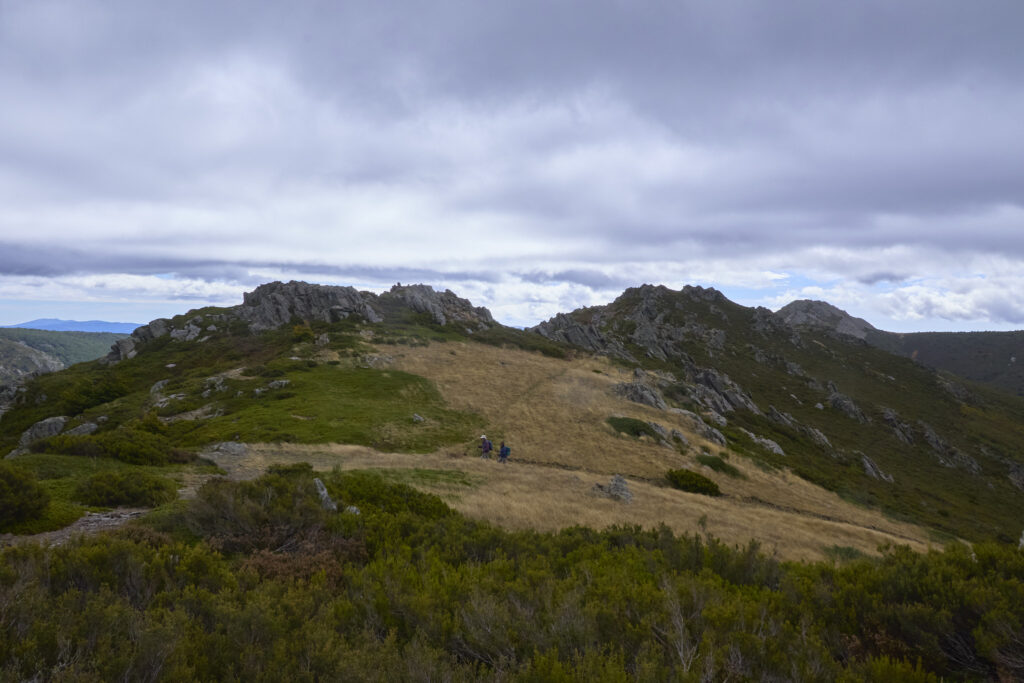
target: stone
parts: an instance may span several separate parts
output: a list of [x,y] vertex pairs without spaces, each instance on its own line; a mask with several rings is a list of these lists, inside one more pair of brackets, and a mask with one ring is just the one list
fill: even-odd
[[637,382],[631,382],[618,384],[613,387],[613,393],[628,400],[662,410],[666,409],[667,405],[658,391],[645,384]]
[[31,444],[36,441],[54,436],[62,432],[69,418],[66,416],[57,416],[44,419],[36,423],[23,432],[19,440],[19,447],[26,448]]
[[488,309],[481,307],[473,307],[469,301],[459,297],[450,290],[438,292],[428,285],[421,284],[404,286],[397,284],[388,292],[381,295],[381,300],[395,299],[416,312],[429,314],[437,325],[456,324],[467,325],[470,332],[472,328],[485,329],[495,323]]
[[337,505],[330,496],[325,485],[320,478],[316,477],[313,481],[319,495],[322,507],[326,510],[333,512],[337,511]]
[[892,475],[887,474],[879,468],[877,464],[870,458],[867,455],[861,454],[862,465],[866,474],[872,478],[885,481],[891,484],[894,480]]
[[97,431],[98,425],[93,422],[84,422],[64,432],[67,436],[73,436],[88,435]]
[[425,418],[418,414],[414,413],[412,417],[412,420],[417,423],[421,423],[425,421]]
[[686,435],[681,432],[677,430],[673,429],[670,434],[672,439],[680,444],[685,447],[689,447],[690,443]]
[[268,383],[267,386],[268,389],[280,389],[289,386],[291,383],[291,381],[286,379],[282,379],[278,380],[274,380]]
[[898,413],[891,408],[883,407],[882,412],[883,421],[888,425],[898,440],[905,444],[910,445],[914,443],[913,428],[907,423],[902,421]]
[[829,403],[832,407],[850,418],[855,420],[860,423],[865,423],[869,422],[867,416],[862,412],[851,398],[835,390],[828,398]]
[[647,423],[661,439],[669,439],[669,433],[667,429],[661,425],[655,422],[649,422]]
[[962,468],[973,474],[978,474],[981,470],[980,464],[975,459],[944,439],[928,424],[919,420],[918,424],[923,439],[931,448],[941,465],[952,468]]
[[626,480],[620,475],[614,475],[607,486],[598,483],[593,486],[592,493],[613,499],[627,504],[632,501],[633,495],[629,490]]
[[167,385],[171,381],[168,379],[163,379],[153,384],[149,391],[150,394],[153,395],[159,394]]
[[777,443],[764,437],[761,437],[745,429],[741,428],[739,429],[750,438],[754,443],[771,452],[777,455],[785,457],[785,452]]

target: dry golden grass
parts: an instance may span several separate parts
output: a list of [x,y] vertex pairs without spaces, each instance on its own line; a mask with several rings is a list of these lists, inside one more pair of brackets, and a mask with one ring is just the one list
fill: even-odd
[[[917,527],[888,520],[878,513],[853,507],[838,499],[832,515],[827,517],[791,507],[754,501],[736,496],[711,497],[686,493],[648,481],[628,479],[634,499],[629,505],[591,494],[595,483],[608,484],[608,476],[586,471],[573,471],[546,465],[514,463],[503,465],[491,460],[440,453],[422,455],[381,453],[362,446],[331,445],[253,444],[245,459],[215,456],[231,475],[242,478],[256,476],[272,463],[308,461],[316,469],[422,468],[460,471],[469,474],[475,486],[468,488],[443,484],[418,487],[441,496],[455,509],[471,517],[483,519],[509,529],[555,530],[578,524],[600,529],[613,524],[637,524],[648,528],[663,522],[677,532],[696,532],[702,529],[729,543],[742,545],[755,538],[767,550],[786,560],[822,559],[825,549],[834,545],[851,547],[867,554],[876,554],[880,543],[905,544],[922,551],[928,547],[927,535]],[[794,478],[781,484],[796,489],[789,503],[810,497],[802,488],[812,486]]]
[[[512,529],[554,530],[577,524],[598,528],[627,523],[651,527],[663,522],[678,532],[705,530],[729,543],[744,544],[754,538],[784,559],[820,559],[831,546],[847,546],[872,555],[882,543],[907,544],[921,551],[928,547],[928,533],[919,527],[891,520],[878,512],[849,504],[834,494],[783,471],[764,472],[736,453],[728,459],[746,478],[730,478],[697,464],[695,456],[706,443],[691,433],[685,418],[617,398],[611,391],[614,384],[630,380],[630,374],[601,359],[556,360],[537,354],[473,344],[446,343],[422,347],[387,347],[395,368],[431,378],[452,407],[479,412],[489,424],[488,435],[496,444],[503,439],[514,448],[508,466],[476,457],[479,434],[467,434],[463,445],[426,455],[380,453],[364,446],[337,445],[253,444],[244,458],[220,455],[215,459],[235,477],[255,476],[273,462],[307,461],[317,469],[390,468],[456,469],[471,475],[475,487],[419,486],[442,496],[458,511]],[[604,421],[613,414],[647,420],[687,433],[694,448],[686,455],[661,445],[616,434]],[[725,495],[714,498],[681,492],[664,485],[663,473],[678,466],[693,469],[716,481]],[[627,505],[591,494],[595,483],[607,484],[612,473],[626,476],[635,498]]]

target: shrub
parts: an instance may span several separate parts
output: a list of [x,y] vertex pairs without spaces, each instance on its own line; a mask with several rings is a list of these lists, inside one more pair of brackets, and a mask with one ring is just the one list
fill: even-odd
[[172,448],[165,437],[146,431],[130,428],[122,428],[116,430],[89,435],[59,435],[34,443],[31,448],[35,452],[46,452],[59,454],[111,458],[132,464],[161,465],[171,462],[183,462],[190,459],[190,455]]
[[168,479],[147,474],[142,472],[120,471],[107,471],[97,473],[82,481],[75,490],[75,498],[84,504],[100,506],[113,506],[124,505],[144,507],[152,507],[173,500],[176,496],[176,485]]
[[638,438],[645,435],[657,440],[659,436],[657,433],[647,422],[637,419],[625,417],[610,417],[605,421],[618,432],[627,434]]
[[720,496],[721,492],[717,484],[713,481],[693,471],[682,469],[671,470],[666,473],[666,478],[672,486],[678,489],[689,492],[712,496]]
[[742,475],[736,467],[724,461],[720,456],[702,454],[697,456],[697,461],[703,465],[705,465],[717,472],[733,477],[739,477]]
[[49,494],[41,488],[32,473],[20,467],[0,461],[0,531],[21,522],[37,518],[43,514],[49,503]]

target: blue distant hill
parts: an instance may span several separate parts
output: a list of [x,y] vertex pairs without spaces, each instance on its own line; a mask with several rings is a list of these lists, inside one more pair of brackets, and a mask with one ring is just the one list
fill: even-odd
[[134,323],[99,321],[79,321],[56,319],[37,319],[28,322],[2,327],[58,331],[108,332],[122,334],[129,334],[142,324]]

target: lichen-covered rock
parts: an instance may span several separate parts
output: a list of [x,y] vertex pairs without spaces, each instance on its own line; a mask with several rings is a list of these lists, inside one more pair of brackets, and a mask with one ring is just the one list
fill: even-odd
[[63,433],[69,436],[89,435],[97,431],[99,427],[95,422],[84,422],[76,426],[67,430]]
[[333,512],[337,511],[337,505],[331,497],[324,483],[320,478],[316,477],[313,481],[319,495],[322,507],[326,510]]
[[384,319],[371,304],[373,294],[362,293],[351,287],[331,286],[292,281],[287,283],[275,282],[265,284],[243,295],[243,304],[230,310],[247,323],[254,332],[275,329],[291,322],[293,318],[312,321],[336,322],[353,315],[357,315],[371,322],[379,322]]

